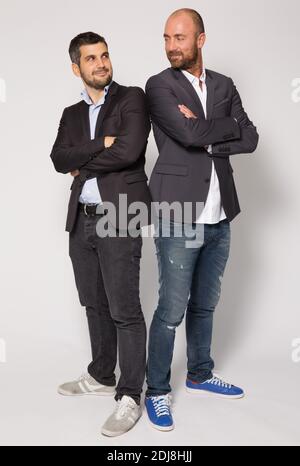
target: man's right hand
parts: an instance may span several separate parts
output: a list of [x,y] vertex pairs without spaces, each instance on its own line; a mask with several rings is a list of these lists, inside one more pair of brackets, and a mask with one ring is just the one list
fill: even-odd
[[104,138],[104,142],[105,148],[110,148],[114,143],[116,139],[116,137],[107,136]]

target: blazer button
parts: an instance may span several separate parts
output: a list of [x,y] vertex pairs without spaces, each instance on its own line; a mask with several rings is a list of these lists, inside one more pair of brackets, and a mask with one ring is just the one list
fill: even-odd
[[206,178],[205,181],[205,183],[209,183],[210,182],[210,178]]

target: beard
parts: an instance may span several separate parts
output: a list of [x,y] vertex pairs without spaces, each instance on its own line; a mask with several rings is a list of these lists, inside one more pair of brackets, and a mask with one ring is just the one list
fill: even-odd
[[[104,88],[110,84],[112,80],[112,72],[109,72],[108,68],[103,68],[103,69],[95,71],[92,76],[94,76],[92,78],[88,77],[81,69],[81,77],[86,85],[91,88],[97,90],[104,90]],[[97,75],[97,73],[106,71],[107,73],[104,77]]]
[[199,51],[197,46],[195,43],[194,47],[191,52],[187,55],[185,55],[181,52],[169,52],[167,55],[168,58],[173,69],[174,68],[175,68],[183,70],[187,70],[192,68],[198,63]]

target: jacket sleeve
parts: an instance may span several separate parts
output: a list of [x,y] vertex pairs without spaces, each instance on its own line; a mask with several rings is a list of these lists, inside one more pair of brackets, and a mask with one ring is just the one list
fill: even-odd
[[161,79],[154,77],[149,80],[146,86],[146,92],[148,104],[152,120],[161,130],[180,144],[185,147],[204,147],[215,143],[238,139],[240,136],[240,131],[239,126],[232,116],[223,118],[209,120],[199,119],[188,119],[179,111],[178,105],[183,102],[179,102],[178,98],[167,83]]
[[105,149],[96,155],[81,168],[97,174],[120,171],[135,163],[139,158],[143,150],[146,148],[151,126],[146,103],[145,95],[142,89],[138,88],[131,88],[124,98],[120,108],[121,112],[122,126],[114,144],[109,148]]
[[82,145],[72,146],[70,139],[67,121],[68,121],[68,109],[65,109],[62,116],[60,123],[56,140],[51,153],[51,158],[55,168],[58,172],[66,174],[77,169],[79,169],[96,155],[104,149],[104,138],[100,137]]
[[233,88],[231,111],[231,116],[237,119],[241,132],[240,138],[234,141],[231,141],[225,144],[219,143],[213,145],[213,151],[212,156],[221,157],[226,157],[237,154],[246,154],[253,153],[256,149],[258,144],[259,136],[255,127],[248,117],[247,113],[245,111],[239,94],[232,80],[231,80]]

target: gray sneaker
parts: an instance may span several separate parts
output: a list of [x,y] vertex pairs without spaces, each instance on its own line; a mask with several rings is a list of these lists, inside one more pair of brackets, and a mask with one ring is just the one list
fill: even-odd
[[102,434],[109,437],[114,437],[119,436],[127,432],[134,427],[140,418],[142,414],[142,410],[141,406],[137,405],[132,398],[127,396],[123,396],[122,399],[117,402],[117,406],[114,412],[108,419],[104,425],[102,429]]
[[86,373],[81,376],[78,380],[74,381],[61,385],[58,389],[58,394],[65,396],[79,396],[88,395],[107,396],[111,396],[115,395],[115,387],[111,386],[107,386],[99,384],[90,374]]

